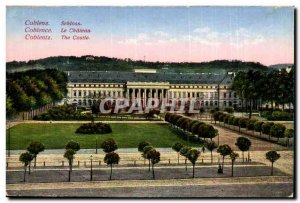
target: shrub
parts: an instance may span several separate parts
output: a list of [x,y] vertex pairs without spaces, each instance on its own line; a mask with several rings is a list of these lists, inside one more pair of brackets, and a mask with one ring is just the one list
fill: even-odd
[[234,117],[233,122],[234,127],[235,126],[239,126],[240,118],[238,117]]
[[224,117],[227,115],[225,114],[221,112],[220,112],[219,116],[219,120],[220,122],[224,122]]
[[222,113],[222,112],[217,111],[213,113],[214,122],[215,121],[219,121],[220,118],[219,118]]
[[261,116],[266,118],[267,120],[274,121],[281,121],[286,120],[284,121],[289,121],[293,120],[293,114],[288,112],[284,112],[276,110],[277,111],[263,111],[261,115]]
[[239,123],[240,127],[242,128],[246,128],[247,126],[247,124],[249,120],[248,118],[240,118]]
[[289,120],[287,121],[293,120],[293,116],[292,113],[278,111],[274,111],[272,114],[272,120],[277,121],[278,121]]
[[235,117],[234,116],[230,116],[228,120],[228,124],[233,125],[234,125],[234,121]]
[[272,122],[266,122],[262,124],[262,133],[266,134],[270,134],[270,131],[271,127],[275,124]]
[[262,114],[260,115],[268,120],[272,120],[272,111],[264,111],[261,113]]
[[101,123],[87,123],[89,124],[84,124],[79,127],[76,131],[75,133],[82,134],[105,134],[110,133],[112,132],[111,128],[109,124]]
[[294,129],[286,129],[284,134],[286,138],[293,138],[294,136]]
[[247,123],[247,130],[254,130],[254,125],[257,120],[258,119],[249,119]]
[[232,107],[226,107],[225,110],[226,112],[231,114],[234,113],[234,108]]
[[233,116],[229,115],[226,115],[226,117],[225,115],[223,119],[226,124],[229,124],[229,119]]
[[262,126],[264,122],[260,121],[256,121],[254,124],[254,130],[257,132],[261,132],[262,130]]
[[276,123],[271,127],[270,131],[270,135],[273,137],[275,137],[279,139],[279,138],[283,138],[284,137],[285,127],[284,125],[279,123]]

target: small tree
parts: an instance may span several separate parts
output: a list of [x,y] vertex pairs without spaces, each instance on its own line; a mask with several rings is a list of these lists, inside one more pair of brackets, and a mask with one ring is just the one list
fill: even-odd
[[271,127],[270,132],[271,136],[277,138],[277,143],[279,140],[279,138],[283,138],[284,136],[285,131],[285,127],[284,125],[279,123],[276,123]]
[[26,153],[22,153],[19,158],[19,162],[20,160],[23,164],[24,162],[24,176],[23,180],[25,183],[26,179],[26,171],[27,167],[33,159],[32,153],[31,155],[29,152],[24,152]]
[[[143,142],[140,142],[138,146],[138,150],[139,152],[143,152],[143,150],[145,146],[149,146],[150,144],[150,143],[146,141],[141,141]],[[145,162],[145,157],[144,159],[144,164]]]
[[110,165],[110,169],[111,168],[109,180],[113,179],[112,178],[112,168],[113,164],[118,164],[120,159],[119,155],[117,153],[113,152],[110,152],[106,154],[104,158],[104,162],[108,165]]
[[154,164],[155,166],[155,164],[160,162],[160,152],[159,152],[154,149],[153,149],[149,151],[148,150],[147,156],[151,161],[152,167],[152,171],[153,179],[155,179]]
[[64,158],[65,158],[67,159],[69,164],[69,169],[68,180],[70,183],[71,179],[71,176],[72,166],[74,158],[74,156],[76,153],[76,151],[72,149],[66,149],[64,156]]
[[118,149],[118,147],[115,141],[111,138],[108,139],[104,141],[103,142],[101,145],[101,147],[105,153],[109,153],[114,151]]
[[232,172],[231,176],[233,177],[234,167],[234,163],[237,157],[238,159],[239,155],[236,153],[232,151],[230,155],[231,160],[232,164]]
[[76,152],[80,150],[80,146],[79,143],[78,143],[74,141],[70,141],[66,144],[65,148],[66,150],[71,149],[75,151]]
[[249,130],[253,131],[254,134],[254,125],[256,121],[257,123],[257,119],[252,118],[248,120],[247,125],[247,130]]
[[275,124],[272,122],[265,122],[264,124],[263,122],[262,129],[262,133],[269,135],[269,141],[270,139],[270,131],[271,127]]
[[261,136],[262,130],[262,125],[265,123],[261,121],[256,121],[254,124],[254,129],[255,131],[260,133],[260,137]]
[[247,124],[249,120],[249,118],[240,118],[239,123],[240,127],[242,128],[246,128],[247,126]]
[[268,159],[271,163],[271,176],[273,176],[273,166],[274,162],[278,160],[280,158],[280,154],[279,154],[275,151],[270,151],[266,153],[266,159]]
[[226,107],[225,110],[227,113],[233,114],[234,112],[234,108],[232,107]]
[[224,170],[224,161],[225,157],[231,154],[232,150],[229,145],[225,145],[227,144],[223,145],[220,145],[217,150],[218,154],[219,152],[222,157],[222,174]]
[[211,155],[211,163],[213,163],[213,150],[217,148],[219,146],[213,141],[209,142],[206,143],[206,148],[210,151]]
[[248,138],[244,137],[239,137],[238,136],[237,141],[235,144],[242,152],[242,157],[244,163],[244,152],[249,150],[251,145],[251,141]]
[[193,166],[193,176],[192,176],[194,179],[194,172],[195,164],[197,160],[200,155],[200,151],[199,151],[196,149],[190,149],[187,154],[187,157],[192,164]]
[[178,163],[179,165],[179,157],[180,153],[179,153],[181,149],[183,146],[181,143],[175,143],[172,147],[173,150],[177,152]]
[[153,149],[154,149],[153,146],[147,145],[149,146],[145,146],[143,149],[142,157],[146,159],[148,159],[149,163],[149,169],[148,169],[150,172],[150,157],[148,157],[148,152]]
[[289,146],[289,139],[294,137],[294,129],[286,129],[285,132],[284,136],[287,138],[286,146]]
[[31,153],[33,155],[34,159],[34,167],[36,167],[36,161],[37,155],[41,152],[45,150],[45,146],[40,142],[36,141],[32,141],[34,142],[31,142],[27,148],[27,151]]
[[188,152],[191,148],[192,147],[184,146],[183,146],[180,151],[180,155],[181,155],[185,157],[185,162],[186,170],[187,172],[187,156]]

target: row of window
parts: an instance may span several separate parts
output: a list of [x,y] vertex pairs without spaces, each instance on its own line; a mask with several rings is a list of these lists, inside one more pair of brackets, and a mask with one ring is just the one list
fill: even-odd
[[124,85],[118,84],[74,84],[74,87],[124,87]]
[[[171,88],[184,88],[188,89],[186,88],[195,89],[195,88],[198,89],[196,88],[205,89],[216,89],[219,87],[217,86],[196,86],[198,85],[194,86],[196,85],[192,86],[177,85],[172,85]],[[226,86],[220,86],[220,88],[222,88],[226,89],[228,87]]]
[[[74,84],[74,87],[124,87],[124,85],[120,84]],[[172,85],[171,88],[180,88],[193,89],[197,88],[204,89],[217,89],[217,86],[192,86],[176,85],[177,86]],[[228,87],[224,86],[219,88],[223,88],[225,89]]]
[[[228,94],[228,98],[232,98],[232,92],[229,92]],[[223,93],[223,98],[227,98],[227,93]],[[237,95],[234,91],[233,96],[235,98],[237,98]]]
[[[210,107],[214,106],[218,106],[218,101],[201,101],[201,104],[199,104],[203,107],[206,106],[204,107],[212,106]],[[95,100],[88,100],[84,99],[82,100],[78,100],[78,104],[79,106],[84,105],[84,106],[89,105],[91,105],[97,101]],[[235,101],[231,102],[233,101],[226,102],[228,101],[223,101],[223,105],[224,107],[229,106],[235,106],[239,103],[236,102],[238,101]],[[77,102],[77,100],[75,99],[72,101]],[[240,103],[238,104],[240,105],[242,104]]]

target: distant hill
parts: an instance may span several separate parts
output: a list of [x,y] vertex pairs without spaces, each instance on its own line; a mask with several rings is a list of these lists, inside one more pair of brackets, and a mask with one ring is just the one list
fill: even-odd
[[269,68],[276,69],[280,69],[285,68],[289,66],[293,66],[295,64],[276,64],[274,65],[270,65]]
[[124,59],[112,58],[101,56],[93,56],[89,55],[80,57],[72,56],[60,56],[50,57],[42,59],[36,60],[31,60],[27,62],[17,62],[15,61],[6,63],[6,70],[9,72],[22,71],[30,69],[49,69],[53,68],[65,71],[87,70],[92,71],[133,71],[133,69],[143,68],[144,69],[155,69],[159,72],[174,72],[205,73],[209,72],[214,73],[225,73],[229,71],[235,71],[253,69],[268,70],[268,67],[263,65],[259,63],[251,62],[244,62],[236,60],[232,61],[224,60],[218,60],[207,62],[196,63],[194,62],[190,63],[184,62],[180,63],[168,62],[156,62],[134,61],[130,59]]

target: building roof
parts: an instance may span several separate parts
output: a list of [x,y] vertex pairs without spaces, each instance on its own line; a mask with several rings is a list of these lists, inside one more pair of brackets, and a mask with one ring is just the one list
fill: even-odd
[[230,84],[232,80],[232,76],[227,74],[200,73],[137,73],[133,72],[111,71],[67,71],[68,78],[70,82],[79,83],[115,83],[138,82],[168,82],[171,84]]

